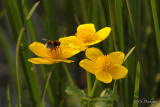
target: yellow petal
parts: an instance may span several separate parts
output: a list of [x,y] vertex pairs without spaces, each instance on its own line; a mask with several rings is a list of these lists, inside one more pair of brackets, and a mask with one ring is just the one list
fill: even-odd
[[102,51],[97,48],[90,48],[86,50],[86,56],[93,61],[96,61],[98,57],[103,56],[103,53],[101,52]]
[[114,65],[113,66],[108,72],[112,75],[113,80],[114,79],[119,79],[123,78],[127,75],[128,71],[125,67],[117,64],[116,64]]
[[94,25],[95,24],[81,24],[83,25],[79,25],[77,29],[77,33],[74,35],[81,41],[83,42],[81,43],[87,43],[95,40],[97,36],[95,36],[96,31]]
[[100,30],[96,33],[98,37],[97,38],[101,40],[102,40],[106,39],[109,35],[111,31],[111,28],[110,27],[106,27]]
[[44,44],[37,42],[33,42],[30,46],[29,44],[29,49],[35,54],[38,56],[43,57],[50,57],[47,52],[47,50]]
[[32,59],[28,59],[28,61],[33,63],[36,64],[51,64],[56,63],[54,61],[48,58],[30,58]]
[[84,31],[88,31],[87,30],[92,32],[95,33],[96,32],[94,24],[81,24],[83,25],[79,25],[77,29],[77,33]]
[[124,57],[125,56],[123,52],[114,52],[109,54],[106,56],[110,57],[111,61],[115,64],[120,64],[121,65],[123,63]]
[[73,48],[83,49],[85,47],[82,47],[82,43],[83,45],[82,41],[81,41],[75,36],[70,36],[68,37],[64,37],[59,39],[59,40],[61,43],[62,44],[67,46]]
[[95,74],[96,73],[98,69],[96,63],[93,62],[87,59],[83,59],[85,60],[80,61],[79,65],[87,71],[93,74]]
[[70,63],[75,61],[64,59],[54,59],[54,60],[56,63],[63,62]]
[[57,59],[43,58],[30,58],[32,59],[28,59],[28,61],[33,63],[36,64],[52,64],[62,62],[70,63],[74,61],[70,60],[62,59]]
[[110,73],[104,71],[100,71],[95,74],[97,79],[105,83],[109,83],[112,82],[112,77]]
[[63,51],[62,56],[61,54],[60,58],[67,58],[71,57],[76,54],[80,52],[81,51],[83,50],[80,49],[68,48],[64,48]]
[[88,46],[96,44],[102,41],[102,40],[95,39],[94,41],[91,41],[83,44],[83,45]]

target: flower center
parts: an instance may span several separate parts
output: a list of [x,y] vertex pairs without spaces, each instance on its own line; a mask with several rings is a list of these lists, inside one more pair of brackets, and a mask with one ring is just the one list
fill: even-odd
[[56,59],[60,58],[60,57],[62,54],[62,50],[63,50],[61,46],[57,46],[56,48],[48,49],[47,48],[47,52],[50,57],[54,59]]
[[88,28],[84,29],[80,31],[77,32],[76,35],[78,39],[79,39],[85,43],[92,42],[94,39],[95,41],[95,35],[96,37],[95,33],[96,32],[90,29],[86,29]]
[[111,60],[108,56],[104,55],[104,56],[98,58],[97,63],[99,63],[99,68],[103,71],[108,72],[110,69],[112,65],[112,61]]

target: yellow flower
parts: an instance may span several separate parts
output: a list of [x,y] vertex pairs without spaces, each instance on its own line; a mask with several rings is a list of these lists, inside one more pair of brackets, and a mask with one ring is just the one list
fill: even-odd
[[46,48],[47,47],[43,44],[38,42],[33,42],[30,46],[29,44],[29,49],[35,54],[40,57],[36,58],[34,58],[28,59],[28,61],[33,63],[36,64],[50,64],[62,62],[66,62],[68,63],[73,62],[72,60],[68,60],[65,58],[68,58],[78,53],[79,52],[81,51],[77,50],[73,50],[72,48],[66,47],[62,45],[56,47],[52,49]]
[[93,74],[95,74],[96,78],[101,81],[105,83],[109,83],[113,80],[111,79],[120,79],[125,77],[128,72],[128,70],[123,66],[122,65],[124,58],[124,53],[120,52],[114,52],[107,55],[104,55],[99,49],[95,48],[89,48],[88,50],[87,48],[86,55],[89,59],[84,59],[80,62],[80,66],[86,70],[87,71]]
[[66,45],[70,45],[70,46],[75,48],[79,48],[83,50],[87,48],[88,48],[89,45],[93,45],[98,43],[106,39],[109,35],[111,31],[111,28],[110,27],[106,27],[102,29],[97,32],[96,31],[94,24],[81,24],[83,25],[79,25],[77,29],[77,33],[73,36],[66,37],[62,38],[60,38],[60,41],[64,43]]

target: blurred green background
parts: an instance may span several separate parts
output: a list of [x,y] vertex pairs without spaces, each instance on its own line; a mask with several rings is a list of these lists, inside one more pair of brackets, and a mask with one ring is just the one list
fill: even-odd
[[[156,0],[42,0],[28,22],[24,22],[31,8],[38,1],[34,0],[0,0],[0,107],[6,107],[10,105],[15,106],[18,104],[18,100],[16,68],[15,61],[16,63],[16,45],[21,27],[25,26],[25,31],[20,44],[19,61],[19,69],[22,98],[22,107],[35,107],[39,101],[46,75],[52,66],[47,65],[33,65],[26,60],[36,56],[28,50],[28,45],[35,41],[44,43],[41,38],[46,38],[50,40],[56,40],[61,37],[73,35],[76,33],[76,29],[79,24],[90,23],[94,23],[97,31],[103,27],[110,26],[112,29],[110,36],[99,44],[94,46],[97,47],[107,54],[114,51],[121,51],[127,54],[132,47],[136,46],[135,50],[133,51],[124,64],[124,66],[128,68],[128,73],[127,77],[121,80],[117,80],[117,92],[120,100],[114,102],[114,106],[127,107],[136,106],[144,107],[148,106],[152,103],[142,103],[134,104],[134,101],[142,100],[157,101],[160,97],[160,39],[159,20],[160,22],[160,1]],[[45,100],[45,107],[81,107],[78,97],[68,96],[64,91],[69,84],[68,79],[64,71],[66,70],[62,64],[56,64],[50,81]],[[78,64],[80,60],[84,58],[84,51],[71,58],[76,62],[65,65],[71,74],[76,85],[80,88],[86,90],[87,87],[86,82],[86,73]],[[96,91],[98,97],[105,87],[112,88],[113,83],[109,84],[100,83]],[[10,97],[7,96],[8,90],[10,93]],[[92,79],[94,80],[94,75]]]

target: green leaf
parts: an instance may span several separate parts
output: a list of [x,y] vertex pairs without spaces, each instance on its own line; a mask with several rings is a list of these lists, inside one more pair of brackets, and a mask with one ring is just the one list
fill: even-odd
[[80,89],[75,86],[71,85],[67,87],[65,91],[68,95],[70,95],[80,97],[85,97],[86,95],[83,90]]
[[[101,92],[100,97],[100,98],[104,98],[114,100],[118,100],[119,97],[116,91],[112,92],[114,91],[109,88],[107,88]],[[118,86],[114,87],[117,88],[117,87]]]
[[99,98],[96,98],[96,101],[94,98],[95,103],[95,107],[112,107],[113,103],[113,100],[118,100],[118,94],[109,88],[106,88],[106,89],[101,92],[103,93],[101,93]]

